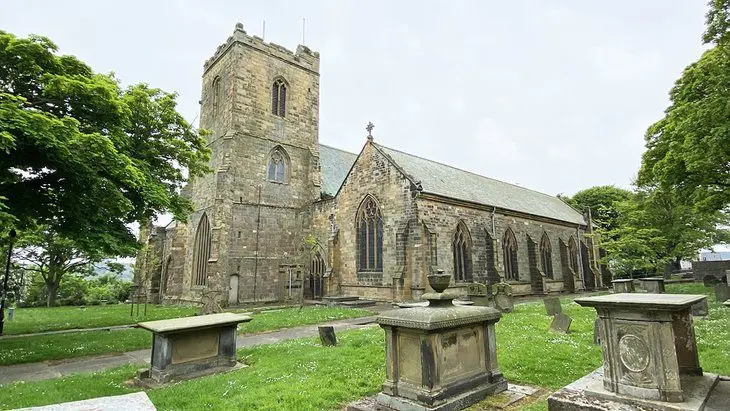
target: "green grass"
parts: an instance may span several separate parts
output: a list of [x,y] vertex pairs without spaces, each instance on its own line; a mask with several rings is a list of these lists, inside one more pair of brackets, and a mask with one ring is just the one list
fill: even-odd
[[127,304],[116,304],[112,305],[85,306],[81,307],[74,306],[60,307],[16,308],[13,320],[5,321],[4,333],[8,335],[72,329],[80,329],[133,324],[140,321],[145,321],[190,316],[200,311],[198,307],[147,305],[147,315],[143,316],[144,306],[139,306],[139,316],[136,315],[137,311],[135,306],[134,316],[130,315],[131,306]]
[[[292,409],[301,410],[333,409],[342,404],[377,391],[385,378],[383,332],[378,327],[361,330],[339,333],[337,347],[323,347],[315,337],[239,350],[238,355],[250,366],[241,370],[178,383],[160,389],[147,391],[158,410],[202,409],[225,410],[235,409],[258,410]],[[82,374],[51,380],[32,382],[21,382],[5,385],[0,392],[0,409],[6,409],[33,406],[128,393],[136,390],[125,386],[124,381],[132,377],[137,367],[124,366],[111,370],[90,374]]]
[[239,327],[239,333],[245,334],[307,325],[329,322],[343,319],[361,317],[375,315],[375,313],[363,309],[359,309],[336,307],[328,307],[313,306],[301,308],[287,308],[278,310],[261,312],[257,314],[252,315],[253,319],[251,322],[243,324]]
[[[370,328],[365,330],[338,333],[338,347],[321,347],[315,338],[310,338],[239,350],[239,357],[251,366],[235,372],[175,384],[161,389],[147,392],[159,410],[174,409],[336,409],[348,401],[378,392],[384,379],[384,341],[382,329]],[[600,348],[592,344],[595,310],[581,307],[563,298],[563,308],[573,319],[570,335],[563,335],[547,331],[550,322],[541,302],[518,305],[513,313],[506,314],[497,325],[498,356],[500,368],[510,382],[541,387],[552,392],[602,365]],[[26,407],[131,392],[122,383],[133,376],[135,368],[128,366],[100,373],[79,375],[55,380],[9,384],[0,388],[0,408]],[[668,291],[674,293],[709,294],[709,316],[705,319],[696,319],[695,324],[701,364],[706,372],[730,375],[730,355],[727,351],[727,343],[730,339],[730,310],[716,302],[711,289],[706,290],[701,284],[667,285]],[[523,410],[547,410],[546,393],[533,402],[520,405]]]
[[[106,331],[91,331],[0,339],[0,365],[8,365],[42,361],[138,350],[151,347],[151,332],[139,329],[125,329]],[[368,310],[332,307],[306,307],[302,308],[290,308],[253,314],[251,322],[240,325],[239,333],[252,333],[326,322],[348,318],[368,316],[374,314]]]

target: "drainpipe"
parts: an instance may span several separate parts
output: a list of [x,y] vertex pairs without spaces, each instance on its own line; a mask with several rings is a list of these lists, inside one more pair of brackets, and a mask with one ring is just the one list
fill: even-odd
[[495,223],[495,219],[496,207],[495,205],[491,214],[492,230],[492,234],[495,240],[496,240]]
[[582,250],[580,238],[580,232],[579,230],[580,226],[579,224],[576,228],[576,234],[577,240],[578,262],[579,276],[581,280],[582,284],[582,289],[584,292],[586,288],[584,276],[584,272],[582,262]]
[[258,184],[257,189],[258,187],[257,217],[256,242],[255,261],[254,274],[253,297],[254,303],[256,300],[256,294],[257,274],[259,254],[259,236],[260,226],[261,204],[261,192],[262,186]]

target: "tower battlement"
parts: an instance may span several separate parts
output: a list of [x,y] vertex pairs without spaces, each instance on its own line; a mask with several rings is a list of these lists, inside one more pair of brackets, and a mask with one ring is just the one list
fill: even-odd
[[218,60],[222,56],[237,43],[257,50],[299,67],[319,74],[319,64],[320,60],[319,53],[310,49],[302,44],[297,46],[296,53],[282,46],[272,42],[266,43],[261,37],[248,35],[245,30],[242,23],[237,23],[232,36],[228,37],[227,41],[218,47],[214,55],[204,63],[204,72],[208,71]]

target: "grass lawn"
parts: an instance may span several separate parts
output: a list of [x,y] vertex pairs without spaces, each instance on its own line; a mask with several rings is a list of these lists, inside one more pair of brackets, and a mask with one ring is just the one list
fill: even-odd
[[[239,357],[251,366],[235,372],[178,383],[161,389],[147,391],[159,410],[174,409],[335,409],[353,399],[378,392],[384,379],[384,335],[378,327],[338,334],[339,347],[320,347],[315,337],[239,350]],[[550,320],[540,302],[518,305],[513,313],[505,315],[497,325],[498,357],[501,369],[510,382],[541,387],[553,392],[601,365],[600,348],[592,344],[593,321],[596,317],[594,309],[581,307],[564,298],[563,308],[573,319],[570,335],[562,335],[547,331]],[[0,389],[0,408],[26,407],[131,392],[122,383],[133,376],[135,367],[129,366],[104,372],[44,381],[8,384]],[[730,339],[730,310],[717,303],[713,294],[708,298],[710,308],[708,318],[695,321],[701,363],[706,372],[730,375],[730,355],[727,351],[727,343]],[[667,291],[677,293],[712,293],[700,284],[669,285]],[[531,404],[522,404],[520,408],[534,411],[547,409],[546,394]],[[472,410],[485,409],[476,404]]]
[[136,315],[137,307],[135,306],[134,316],[130,315],[131,308],[129,304],[112,304],[114,305],[52,307],[20,308],[15,309],[13,320],[5,322],[4,333],[7,335],[33,333],[48,331],[92,328],[119,325],[133,324],[139,321],[145,321],[190,316],[199,311],[198,307],[172,306],[155,305],[149,304],[147,308],[147,315],[143,316],[144,306],[139,306],[139,316]]
[[[41,361],[137,350],[151,347],[152,336],[149,331],[138,329],[125,329],[121,330],[75,332],[73,333],[0,339],[0,365],[7,365]],[[240,326],[239,333],[251,333],[333,321],[341,319],[368,316],[374,314],[368,310],[332,307],[306,307],[302,308],[290,308],[253,314],[253,320]],[[148,319],[151,311],[148,306]]]

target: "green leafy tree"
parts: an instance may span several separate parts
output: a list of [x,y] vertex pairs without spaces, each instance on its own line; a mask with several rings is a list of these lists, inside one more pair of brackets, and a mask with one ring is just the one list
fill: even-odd
[[581,213],[586,214],[590,211],[591,217],[593,221],[599,228],[605,232],[616,228],[618,224],[619,213],[617,209],[617,203],[631,199],[632,192],[610,185],[605,186],[597,186],[582,190],[578,192],[572,197],[560,197],[566,202]]
[[713,48],[705,52],[698,61],[689,65],[670,91],[671,105],[666,109],[664,117],[649,128],[645,137],[647,150],[644,154],[637,182],[640,187],[659,187],[664,191],[671,191],[684,198],[699,212],[712,212],[725,209],[730,203],[730,105],[726,104],[730,97],[730,47],[728,31],[730,27],[730,0],[714,0],[709,3],[710,8],[707,14],[707,29],[703,38],[705,43],[714,44]]
[[194,130],[176,110],[176,96],[142,84],[123,89],[114,76],[95,73],[85,64],[74,57],[58,55],[56,45],[47,38],[33,35],[22,39],[0,30],[0,152],[0,210],[21,229],[40,223],[61,240],[70,242],[75,249],[86,253],[112,255],[132,255],[137,245],[129,224],[150,218],[156,214],[170,212],[183,221],[191,209],[191,203],[180,194],[180,189],[188,180],[209,171],[207,164],[210,155],[202,132]]

